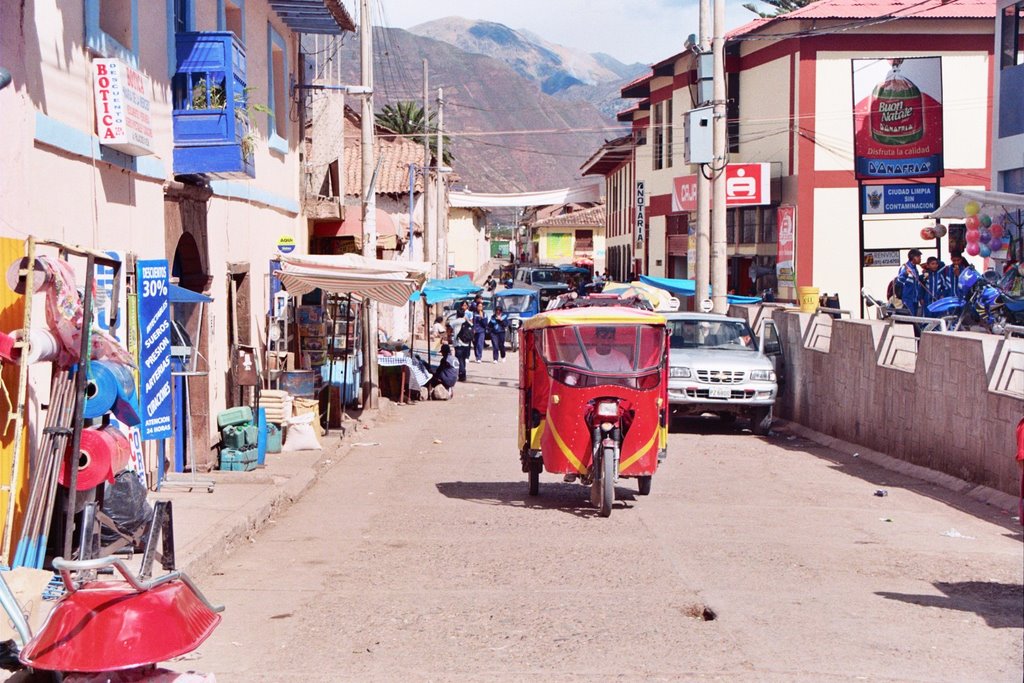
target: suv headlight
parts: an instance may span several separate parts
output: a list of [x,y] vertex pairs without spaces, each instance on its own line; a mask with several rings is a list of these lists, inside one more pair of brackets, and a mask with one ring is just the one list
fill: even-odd
[[689,378],[692,376],[690,368],[686,367],[670,367],[669,372],[669,378]]
[[750,374],[750,379],[756,381],[776,381],[776,375],[774,371],[769,369],[764,370],[753,370]]

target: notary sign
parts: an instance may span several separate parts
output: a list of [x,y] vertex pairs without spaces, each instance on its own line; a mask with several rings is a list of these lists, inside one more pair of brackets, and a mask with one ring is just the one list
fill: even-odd
[[645,181],[636,181],[636,215],[635,232],[636,242],[643,242],[645,238],[646,217],[645,214]]
[[168,280],[169,269],[167,260],[138,260],[137,267],[139,332],[140,339],[139,358],[142,436],[144,440],[164,439],[172,436],[171,403],[171,349]]
[[97,135],[102,144],[132,156],[145,156],[153,153],[150,92],[152,88],[150,78],[117,59],[96,59],[92,61],[94,96],[97,122]]

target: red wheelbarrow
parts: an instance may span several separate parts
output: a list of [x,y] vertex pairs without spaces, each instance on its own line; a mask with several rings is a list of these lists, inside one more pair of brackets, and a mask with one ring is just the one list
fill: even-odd
[[[139,581],[121,560],[108,557],[81,561],[53,560],[54,569],[59,570],[67,592],[56,604],[37,634],[29,638],[27,623],[16,624],[22,637],[27,640],[18,660],[32,669],[65,672],[105,672],[145,666],[171,659],[196,649],[220,623],[223,606],[212,605],[186,575],[180,572],[172,572],[151,581]],[[71,571],[79,572],[82,577],[95,576],[95,571],[110,567],[117,569],[125,581],[72,580]],[[4,605],[9,613],[10,592],[3,585]]]

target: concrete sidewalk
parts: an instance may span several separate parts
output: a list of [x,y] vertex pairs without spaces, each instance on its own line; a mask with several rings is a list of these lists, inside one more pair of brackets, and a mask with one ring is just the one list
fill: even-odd
[[[347,420],[345,431],[334,429],[329,435],[320,438],[324,450],[289,452],[266,455],[265,466],[250,472],[218,471],[196,474],[196,480],[212,480],[215,484],[212,492],[201,486],[191,489],[175,486],[149,493],[148,501],[168,500],[173,502],[173,526],[177,569],[191,576],[202,576],[213,568],[239,544],[248,543],[273,516],[293,503],[318,481],[322,473],[357,444],[369,440],[375,419],[396,409],[390,401],[382,399],[379,411],[366,411],[360,418]],[[171,477],[176,481],[190,481],[190,474],[176,474]],[[155,566],[154,573],[159,575],[161,570]]]

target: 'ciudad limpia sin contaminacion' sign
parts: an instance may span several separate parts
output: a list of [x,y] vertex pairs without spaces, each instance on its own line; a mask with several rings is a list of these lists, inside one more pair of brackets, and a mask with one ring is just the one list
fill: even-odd
[[912,184],[911,183],[898,184],[862,185],[862,205],[864,214],[929,213],[935,211],[938,207],[939,192],[937,183]]
[[918,57],[883,59],[852,59],[853,81],[855,171],[857,179],[882,178],[938,177],[943,175],[943,138],[941,57]]
[[118,59],[94,59],[92,63],[94,95],[96,112],[97,133],[100,143],[131,156],[145,156],[153,153],[150,93],[152,89],[149,78]]
[[168,260],[157,259],[137,261],[139,337],[140,335],[139,359],[141,410],[141,431],[144,440],[163,439],[172,436],[171,405],[171,348],[168,279]]

